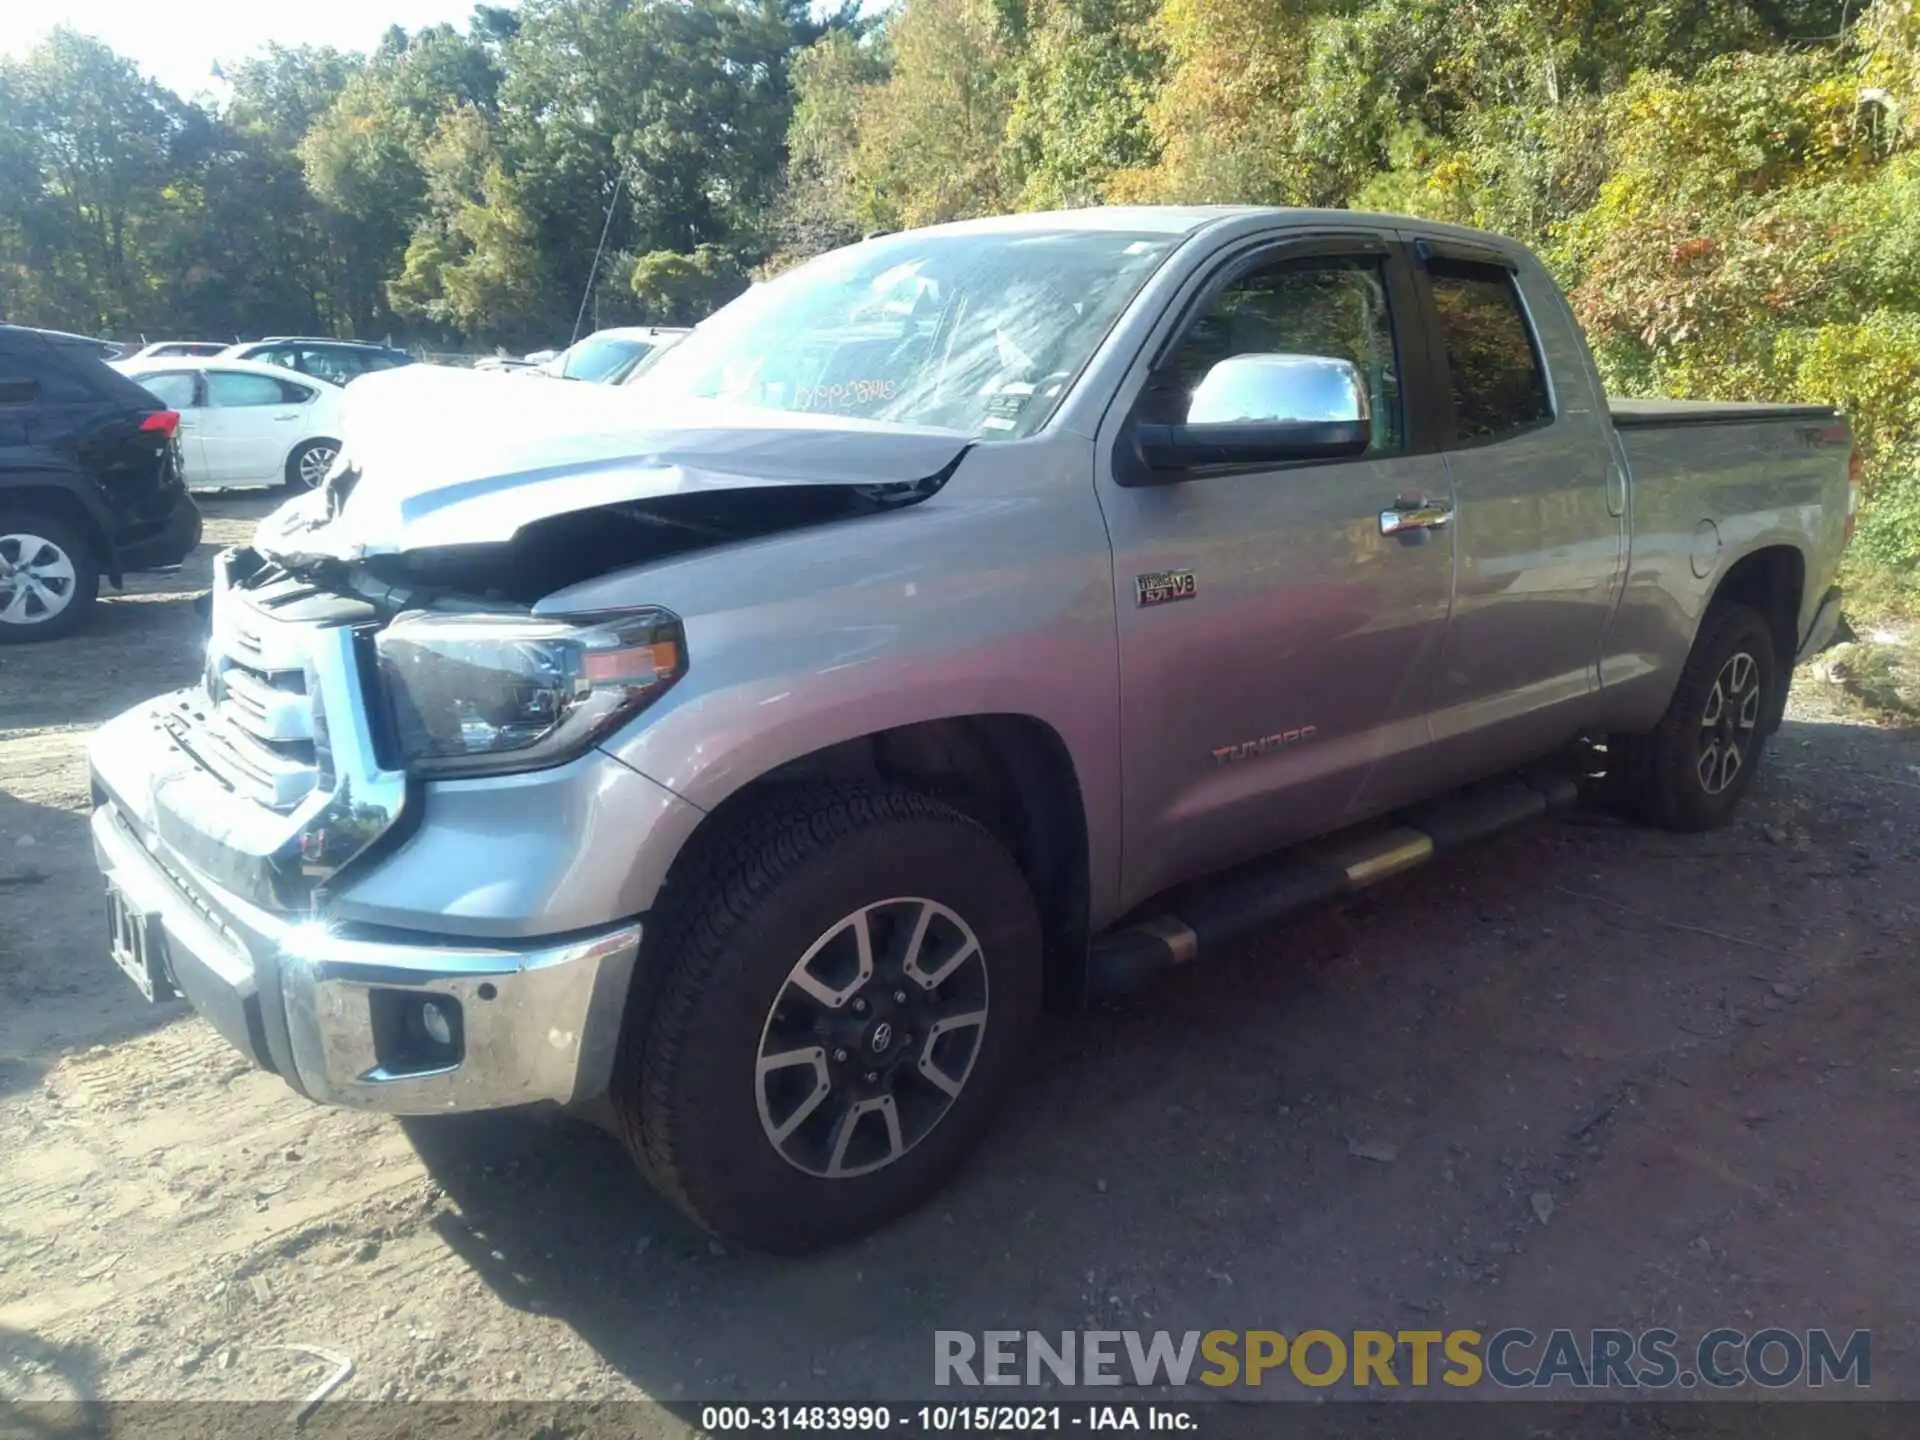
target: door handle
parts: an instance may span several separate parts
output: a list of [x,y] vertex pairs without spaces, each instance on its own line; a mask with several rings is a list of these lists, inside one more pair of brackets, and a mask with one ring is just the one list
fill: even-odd
[[1422,498],[1414,501],[1398,501],[1395,508],[1381,510],[1379,516],[1380,532],[1384,535],[1396,535],[1416,531],[1442,528],[1451,521],[1453,510],[1448,502]]
[[298,419],[297,413],[291,413],[273,417],[276,422],[291,422]]

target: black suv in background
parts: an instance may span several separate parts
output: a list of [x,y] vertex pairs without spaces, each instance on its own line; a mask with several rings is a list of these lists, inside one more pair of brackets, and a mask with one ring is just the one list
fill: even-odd
[[104,577],[118,587],[127,573],[179,564],[200,542],[201,518],[183,483],[176,438],[179,416],[101,360],[98,341],[0,324],[0,644],[59,637],[82,623]]
[[406,352],[375,343],[304,337],[268,337],[261,340],[233,345],[221,352],[226,358],[247,360],[275,365],[303,373],[343,386],[365,373],[415,363]]

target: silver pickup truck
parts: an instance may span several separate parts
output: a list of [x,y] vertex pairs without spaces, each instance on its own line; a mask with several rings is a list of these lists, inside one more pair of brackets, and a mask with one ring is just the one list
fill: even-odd
[[791,1252],[862,1233],[910,1207],[964,1159],[1018,1067],[1040,1006],[1128,988],[1297,906],[1344,893],[1563,802],[1573,789],[1557,758],[1583,740],[1619,803],[1652,824],[1690,830],[1727,821],[1781,717],[1792,667],[1832,635],[1855,492],[1850,431],[1826,408],[1609,402],[1565,300],[1527,250],[1490,235],[1385,216],[1246,209],[1109,209],[972,222],[869,240],[762,284],[702,325],[630,388],[552,387],[419,365],[356,383],[334,472],[217,560],[204,680],[114,718],[93,741],[94,837],[109,889],[113,957],[153,999],[183,995],[238,1048],[314,1101],[414,1114],[558,1101],[610,1117],[648,1177],[701,1225],[738,1243]]

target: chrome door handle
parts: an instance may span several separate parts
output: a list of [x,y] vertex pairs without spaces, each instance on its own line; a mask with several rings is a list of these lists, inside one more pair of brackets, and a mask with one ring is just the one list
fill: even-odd
[[1385,509],[1379,513],[1380,532],[1384,535],[1402,534],[1413,531],[1442,528],[1450,522],[1453,513],[1451,504],[1443,501],[1421,499],[1413,502],[1397,501],[1397,508]]

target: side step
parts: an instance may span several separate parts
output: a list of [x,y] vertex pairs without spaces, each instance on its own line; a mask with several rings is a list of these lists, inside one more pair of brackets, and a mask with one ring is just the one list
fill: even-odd
[[1171,907],[1096,938],[1089,955],[1088,994],[1096,999],[1135,992],[1161,971],[1190,961],[1289,913],[1354,892],[1434,858],[1548,814],[1573,808],[1579,796],[1575,780],[1565,774],[1547,772],[1488,783],[1396,814],[1387,825],[1354,838],[1331,837],[1241,869],[1176,901]]

